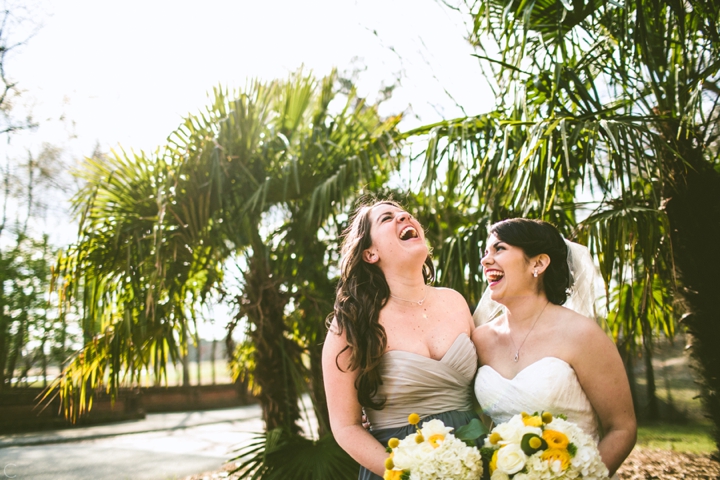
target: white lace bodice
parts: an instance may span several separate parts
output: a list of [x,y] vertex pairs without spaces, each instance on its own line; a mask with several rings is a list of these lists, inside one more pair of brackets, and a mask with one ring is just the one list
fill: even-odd
[[485,413],[497,424],[507,421],[514,415],[524,411],[529,413],[544,411],[550,412],[555,415],[560,414],[566,415],[568,420],[577,424],[597,441],[599,440],[598,422],[596,414],[580,384],[573,368],[565,361],[555,357],[545,357],[523,368],[513,379],[506,379],[488,365],[481,366],[476,376],[474,390],[479,403]]

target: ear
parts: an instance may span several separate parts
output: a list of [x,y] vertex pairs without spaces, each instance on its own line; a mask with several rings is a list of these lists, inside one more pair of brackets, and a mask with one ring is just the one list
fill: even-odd
[[541,253],[534,258],[532,262],[533,268],[537,270],[538,274],[542,274],[548,267],[550,263],[551,259],[550,259],[549,255],[545,254],[546,253]]
[[365,250],[364,250],[362,255],[363,259],[366,263],[373,264],[379,261],[379,257],[376,252],[375,252],[371,249],[367,249]]

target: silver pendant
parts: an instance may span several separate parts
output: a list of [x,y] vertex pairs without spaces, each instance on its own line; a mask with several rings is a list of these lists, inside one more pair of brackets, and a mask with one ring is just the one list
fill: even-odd
[[519,357],[519,350],[514,357],[514,362],[516,362],[517,364]]

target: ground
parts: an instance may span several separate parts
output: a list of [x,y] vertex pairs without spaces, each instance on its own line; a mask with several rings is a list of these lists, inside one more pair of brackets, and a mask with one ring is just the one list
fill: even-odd
[[[720,462],[714,461],[706,454],[695,454],[664,450],[647,449],[640,447],[636,447],[623,465],[618,473],[621,480],[712,480],[720,478]],[[183,480],[212,480],[228,478],[236,479],[237,477],[228,475],[228,469],[219,469],[218,471],[205,473],[187,477]]]
[[660,479],[664,480],[687,479],[720,479],[720,463],[711,459],[709,455],[686,453],[664,450],[645,449],[640,447],[636,447],[620,469],[619,476],[622,480]]

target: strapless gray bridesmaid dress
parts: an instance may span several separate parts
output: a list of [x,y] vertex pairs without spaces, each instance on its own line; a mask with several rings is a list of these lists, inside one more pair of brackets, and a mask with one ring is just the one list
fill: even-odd
[[[383,383],[379,386],[376,398],[385,400],[384,408],[377,410],[366,408],[366,414],[372,426],[371,434],[386,447],[392,437],[401,439],[414,432],[416,427],[408,423],[408,414],[415,413],[421,417],[420,425],[426,420],[439,419],[447,426],[457,428],[465,425],[478,416],[473,409],[472,388],[478,361],[475,347],[469,336],[463,333],[459,335],[442,358],[437,360],[410,352],[395,350],[389,351],[384,354],[379,368]],[[383,480],[362,466],[359,474],[359,480]]]

